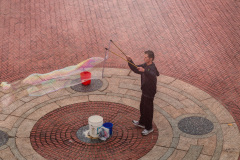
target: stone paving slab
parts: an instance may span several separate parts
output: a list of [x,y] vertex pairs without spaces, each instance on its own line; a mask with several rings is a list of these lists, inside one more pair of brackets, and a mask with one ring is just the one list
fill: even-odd
[[[0,120],[2,121],[6,119],[8,115],[2,114],[0,114]],[[0,112],[1,112],[1,111],[0,110]]]
[[161,147],[156,145],[156,147],[155,145],[153,149],[151,149],[153,150],[148,153],[147,154],[145,157],[139,159],[142,160],[154,160],[158,159],[158,158],[163,156],[164,154],[165,152],[166,154],[167,148]]
[[133,107],[137,109],[139,109],[139,107],[138,102],[140,102],[132,99],[124,98],[122,98],[122,100],[123,104]]
[[36,154],[38,153],[33,149],[30,141],[29,136],[26,138],[16,138],[16,145],[23,157],[25,157]]
[[211,156],[206,155],[202,154],[200,154],[200,157],[199,155],[198,160],[211,160],[212,159]]
[[47,106],[41,107],[41,108],[36,110],[31,114],[27,117],[27,118],[31,120],[36,120],[36,121],[38,120],[46,114],[60,107],[60,106],[55,103],[51,103],[49,104],[45,105]]
[[204,100],[210,98],[211,96],[205,92],[199,89],[198,88],[187,83],[179,80],[176,80],[170,84],[172,86],[179,89],[183,90],[183,91],[188,93],[189,94],[190,94],[196,98],[200,100]]
[[183,160],[194,159],[198,159],[198,157],[199,157],[203,146],[191,145],[188,152],[184,157]]
[[62,99],[63,100],[56,101],[57,104],[62,107],[63,106],[69,105],[72,104],[81,102],[85,102],[88,101],[88,96],[77,96],[79,97],[74,97]]
[[12,116],[8,115],[6,119],[2,121],[0,121],[0,127],[6,128],[11,130],[13,126],[19,118],[15,116]]
[[45,158],[44,158],[40,155],[36,153],[37,154],[33,154],[25,157],[26,159],[27,160],[36,160],[34,159],[39,160],[45,160]]
[[14,156],[10,148],[5,148],[7,149],[0,150],[0,154],[2,159],[5,160],[17,160],[17,157]]
[[158,82],[165,83],[165,84],[169,84],[175,81],[176,79],[175,78],[163,75],[160,75],[158,78]]
[[72,94],[70,93],[65,89],[61,89],[61,90],[56,91],[48,94],[48,95],[50,98],[54,98],[64,96]]
[[183,114],[184,114],[188,113],[183,109],[182,108],[178,109],[175,108],[170,105],[163,107],[162,109],[168,113],[171,117],[175,119],[176,118]]
[[213,146],[216,146],[216,142],[217,138],[216,140],[216,135],[214,135],[212,136],[207,138],[203,138],[198,140],[198,145],[203,146],[202,154],[211,156],[213,155],[215,150],[214,149],[215,147]]
[[22,105],[15,110],[15,111],[11,113],[11,115],[18,116],[22,115],[24,113],[35,106],[44,102],[50,99],[47,95],[39,97],[35,99],[34,99],[31,101],[27,103]]
[[188,138],[186,137],[180,136],[179,142],[179,146],[178,144],[177,149],[182,150],[188,151],[193,144],[194,146],[197,145],[197,139]]
[[232,116],[231,115],[221,103],[212,98],[211,98],[209,99],[208,99],[204,101],[202,101],[203,104],[211,110],[221,123],[231,123],[235,122]]
[[157,89],[157,91],[161,92],[175,98],[176,99],[181,100],[179,101],[186,99],[186,97],[180,93],[179,93],[168,88],[162,87],[163,86],[158,86]]
[[239,149],[240,144],[239,133],[237,130],[237,126],[234,122],[232,126],[227,124],[222,124],[221,127],[223,131],[223,138],[228,140],[225,142],[224,142],[223,146],[223,150],[239,153],[240,147]]
[[26,119],[20,124],[20,126],[18,128],[16,136],[19,138],[29,138],[30,136],[30,134],[31,130],[37,121]]
[[178,150],[176,148],[172,155],[168,158],[166,159],[170,160],[183,159],[187,153],[185,152],[187,151]]
[[[167,77],[165,80],[163,75],[160,81],[166,85],[162,86],[168,90],[158,90],[157,95],[154,101],[154,122],[158,129],[158,138],[155,145],[150,152],[146,153],[141,159],[227,159],[237,159],[240,152],[240,135],[235,121],[221,103],[201,91],[200,98],[196,94],[192,95],[194,87],[187,85],[182,86],[182,82],[173,78]],[[8,144],[0,148],[0,158],[7,159],[7,156],[14,156],[18,159],[45,159],[33,149],[30,142],[30,132],[37,121],[42,117],[52,111],[68,105],[85,102],[100,102],[104,101],[119,104],[123,104],[134,108],[139,109],[140,97],[141,95],[139,79],[134,79],[135,76],[128,75],[126,70],[117,69],[121,72],[116,72],[116,69],[109,69],[107,78],[102,79],[105,89],[92,92],[82,93],[73,91],[69,88],[64,89],[45,95],[39,97],[17,96],[21,99],[16,99],[12,104],[22,102],[14,109],[8,110],[3,113],[4,118],[0,119],[0,129],[4,130],[12,137]],[[178,123],[181,119],[193,116],[198,116],[206,118],[213,122],[214,126],[214,130],[206,135],[189,135],[179,130]],[[119,92],[118,89],[124,89],[124,92]],[[187,90],[191,87],[190,92]],[[171,81],[168,84],[167,80]],[[17,110],[22,111],[17,113]],[[21,94],[24,92],[17,92]]]
[[[7,114],[11,113],[18,108],[24,104],[25,103],[19,100],[18,100],[14,102],[9,105],[4,105],[6,104],[2,105],[3,109],[2,107],[2,112],[3,114]],[[4,102],[5,104],[5,101]]]

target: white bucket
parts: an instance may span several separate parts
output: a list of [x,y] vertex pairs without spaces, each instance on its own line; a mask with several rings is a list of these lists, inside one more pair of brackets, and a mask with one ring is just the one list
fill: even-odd
[[98,115],[94,115],[88,118],[89,127],[90,135],[90,136],[96,138],[98,137],[98,128],[102,126],[103,124],[103,117],[102,117]]

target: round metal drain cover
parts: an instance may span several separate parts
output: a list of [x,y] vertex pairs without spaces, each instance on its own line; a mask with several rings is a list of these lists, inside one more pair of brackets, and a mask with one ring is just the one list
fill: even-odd
[[9,138],[8,134],[0,130],[0,147],[6,144]]
[[[101,80],[97,79],[92,79],[90,85],[86,85],[86,86],[82,84],[74,85],[76,86],[71,86],[71,90],[72,89],[77,92],[90,92],[95,91],[101,88],[103,84],[103,82]],[[76,81],[80,81],[80,79],[75,79],[77,80],[73,80]]]
[[89,133],[89,125],[87,125],[82,127],[77,131],[76,135],[78,139],[86,143],[99,143],[104,142],[98,138],[90,138]]
[[201,117],[192,116],[192,117],[183,118],[183,119],[179,121],[178,126],[178,128],[183,132],[192,135],[202,135],[210,133],[213,130],[214,126],[212,122],[205,118]]

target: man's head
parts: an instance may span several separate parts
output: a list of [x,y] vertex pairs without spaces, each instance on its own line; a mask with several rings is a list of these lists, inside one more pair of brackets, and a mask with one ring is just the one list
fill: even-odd
[[154,58],[154,52],[150,50],[148,50],[144,52],[145,54],[144,59],[145,63],[150,64],[153,62]]

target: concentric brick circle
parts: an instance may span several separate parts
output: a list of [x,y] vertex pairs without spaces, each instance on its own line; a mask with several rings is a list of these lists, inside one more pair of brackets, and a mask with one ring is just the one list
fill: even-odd
[[[154,132],[146,136],[142,136],[141,133],[142,129],[134,126],[131,122],[132,119],[139,119],[139,110],[122,104],[107,102],[86,102],[71,105],[60,108],[53,111],[40,118],[33,128],[30,137],[32,146],[38,153],[47,159],[119,159],[139,159],[150,151],[156,143],[158,136],[158,130],[155,124],[153,124]],[[111,138],[104,142],[100,143],[86,143],[78,139],[76,132],[82,127],[88,125],[88,118],[93,115],[99,115],[103,117],[104,121],[113,123],[113,134]]]

